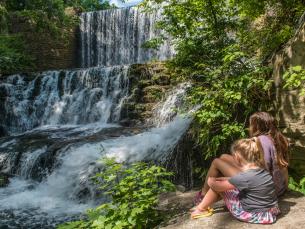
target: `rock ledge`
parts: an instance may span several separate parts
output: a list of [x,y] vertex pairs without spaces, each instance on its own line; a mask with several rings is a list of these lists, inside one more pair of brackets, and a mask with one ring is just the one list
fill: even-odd
[[167,195],[160,197],[160,208],[167,211],[168,213],[173,215],[167,223],[159,226],[159,228],[174,229],[186,229],[219,228],[245,228],[249,229],[254,228],[265,228],[263,229],[272,228],[277,229],[292,228],[301,229],[305,228],[305,196],[299,193],[291,191],[288,192],[280,199],[279,204],[281,212],[276,223],[271,225],[260,225],[241,222],[232,217],[230,213],[222,207],[224,206],[222,200],[215,204],[214,208],[216,209],[214,214],[210,217],[194,220],[190,220],[190,215],[188,211],[192,206],[192,199],[196,191],[190,191],[183,193],[179,192],[167,194]]

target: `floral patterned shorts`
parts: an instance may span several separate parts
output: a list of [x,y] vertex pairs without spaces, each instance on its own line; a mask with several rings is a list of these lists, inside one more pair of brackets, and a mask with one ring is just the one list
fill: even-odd
[[224,200],[226,205],[228,209],[234,217],[242,221],[250,223],[261,224],[271,224],[275,222],[276,221],[276,217],[280,212],[278,206],[276,206],[265,211],[259,212],[248,212],[244,210],[238,198],[239,192],[237,189],[235,189],[224,192]]

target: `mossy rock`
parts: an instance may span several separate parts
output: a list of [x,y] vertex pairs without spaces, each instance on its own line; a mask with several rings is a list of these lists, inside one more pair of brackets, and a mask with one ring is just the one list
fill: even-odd
[[150,80],[140,80],[138,83],[138,88],[141,88],[142,89],[153,85],[153,82]]
[[165,73],[162,72],[161,74],[156,74],[152,77],[152,81],[154,84],[163,85],[169,85],[170,83],[170,76],[165,74]]
[[148,120],[148,119],[152,117],[152,111],[147,111],[140,113],[138,119],[142,121]]
[[156,103],[160,101],[162,97],[160,94],[160,96],[158,95],[159,96],[149,95],[145,95],[144,97],[143,95],[142,101],[145,103]]
[[160,62],[156,62],[158,63],[138,64],[134,64],[130,66],[128,73],[131,88],[138,87],[145,87],[154,84],[166,85],[170,83],[169,78],[170,80],[170,76],[166,74],[166,69],[164,63]]
[[143,64],[135,64],[130,66],[128,74],[129,80],[129,96],[123,105],[121,111],[121,118],[123,125],[130,125],[133,123],[143,123],[147,119],[151,118],[153,108],[157,102],[161,101],[166,92],[170,87],[170,77],[166,70],[164,63],[160,62],[155,63]]
[[153,107],[155,106],[155,103],[124,103],[122,107],[121,114],[121,118],[126,124],[130,120],[140,119],[138,120],[142,122],[145,120],[142,118],[150,118],[152,114]]
[[150,94],[161,93],[165,91],[161,86],[156,85],[152,85],[152,86],[145,87],[143,90],[143,93],[148,94]]
[[137,112],[141,112],[139,113],[152,110],[155,104],[156,103],[139,103],[135,105],[135,111]]

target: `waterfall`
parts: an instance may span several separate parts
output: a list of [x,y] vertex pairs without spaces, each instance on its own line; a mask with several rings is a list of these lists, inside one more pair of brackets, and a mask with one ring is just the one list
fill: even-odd
[[185,95],[187,91],[191,86],[191,85],[188,81],[187,83],[183,83],[179,85],[167,94],[164,102],[159,103],[155,106],[152,119],[149,121],[151,122],[158,127],[160,127],[171,121],[178,113],[180,108],[182,108],[185,99]]
[[[98,171],[99,165],[97,161],[103,156],[113,157],[120,161],[131,162],[143,160],[165,161],[168,154],[175,146],[190,124],[191,118],[186,115],[169,115],[173,118],[162,125],[146,130],[138,130],[135,135],[130,128],[126,133],[117,126],[106,127],[102,125],[99,129],[96,124],[45,126],[22,134],[0,139],[0,171],[16,175],[10,179],[9,187],[0,189],[0,215],[5,219],[0,221],[0,225],[8,225],[18,227],[36,228],[35,227],[53,228],[56,224],[77,218],[88,208],[95,207],[97,203],[95,189],[90,177]],[[187,86],[177,86],[165,101],[156,106],[161,108],[170,101],[174,104],[179,104],[182,94],[186,92]],[[158,109],[154,112],[160,116],[165,115],[164,109]],[[114,134],[117,130],[118,134]]]
[[9,134],[0,139],[0,172],[10,176],[9,186],[0,189],[0,228],[53,228],[60,223],[79,218],[86,209],[94,207],[103,201],[97,194],[96,188],[90,177],[100,170],[99,158],[103,156],[112,157],[119,161],[130,162],[144,160],[165,161],[189,126],[192,119],[187,115],[180,115],[177,111],[182,105],[184,97],[190,85],[186,84],[179,85],[166,95],[165,99],[155,106],[154,110],[153,127],[123,127],[119,125],[121,109],[132,88],[129,84],[129,76],[130,64],[147,62],[153,60],[164,60],[173,56],[174,52],[168,40],[158,49],[145,49],[141,46],[149,40],[163,34],[155,28],[156,21],[161,15],[161,10],[150,14],[141,12],[139,8],[127,8],[85,13],[81,15],[81,60],[83,69],[47,71],[31,75],[19,74],[10,76],[0,82],[0,127]]
[[83,124],[96,122],[103,123],[115,122],[119,121],[120,115],[120,108],[128,92],[128,79],[127,74],[128,70],[128,66],[114,66],[116,67],[96,68],[91,68],[83,70],[65,71],[50,71],[39,74],[32,80],[27,79],[27,76],[15,75],[8,77],[0,86],[0,91],[5,94],[7,99],[3,102],[4,112],[1,116],[0,124],[6,127],[8,132],[13,133],[29,130],[42,125]]
[[161,18],[161,11],[147,13],[141,12],[141,8],[131,7],[133,8],[115,9],[83,13],[81,16],[81,23],[80,27],[81,33],[81,67],[104,66],[109,66],[126,64],[141,63],[153,60],[165,60],[170,58],[173,56],[174,52],[173,48],[168,39],[157,49],[147,49],[142,46],[148,41],[162,36],[161,30],[156,29],[156,21]]

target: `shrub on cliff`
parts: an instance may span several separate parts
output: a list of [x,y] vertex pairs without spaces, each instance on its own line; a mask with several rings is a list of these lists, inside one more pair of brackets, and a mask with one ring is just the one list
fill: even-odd
[[94,209],[90,209],[87,213],[88,219],[87,221],[77,221],[58,226],[59,229],[86,228],[140,228],[151,228],[157,225],[162,220],[162,216],[157,209],[158,199],[159,194],[174,190],[174,186],[168,179],[172,174],[165,171],[164,168],[141,162],[134,163],[127,167],[120,163],[116,163],[113,159],[104,159],[103,162],[105,170],[97,174],[94,178],[99,185],[104,194],[111,198],[110,202],[101,205]]
[[147,11],[158,9],[163,5],[163,16],[158,24],[174,42],[177,54],[168,64],[173,74],[180,79],[193,81],[193,88],[189,98],[190,103],[201,104],[195,115],[196,129],[199,143],[201,144],[204,158],[210,158],[227,151],[232,141],[246,135],[249,115],[258,110],[268,110],[272,101],[271,84],[271,70],[265,64],[267,57],[292,36],[295,26],[299,18],[305,10],[305,6],[302,0],[287,0],[279,1],[269,0],[265,1],[245,0],[235,0],[231,1],[221,0],[188,0],[184,1],[168,0],[147,0],[142,4]]

